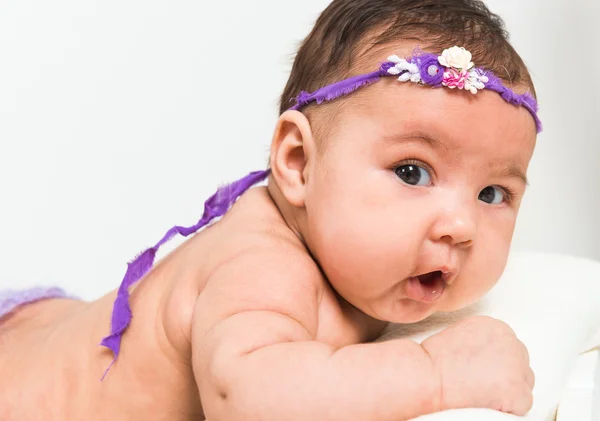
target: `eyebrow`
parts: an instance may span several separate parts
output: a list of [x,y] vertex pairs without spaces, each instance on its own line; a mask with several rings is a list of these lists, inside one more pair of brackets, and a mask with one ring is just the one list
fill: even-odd
[[514,164],[510,164],[498,172],[501,176],[506,176],[520,179],[525,185],[525,186],[529,186],[529,182],[525,174],[520,168],[520,167]]
[[383,137],[383,141],[387,143],[393,143],[411,141],[416,141],[424,144],[432,148],[437,150],[441,149],[448,150],[448,147],[438,140],[422,132],[411,132],[411,133],[400,135],[387,135]]
[[[422,132],[413,132],[402,135],[388,135],[383,137],[383,141],[387,143],[394,143],[406,141],[416,141],[425,144],[433,149],[440,150],[440,149],[448,151],[449,150],[448,146],[436,139]],[[527,186],[529,186],[529,180],[525,174],[518,165],[511,163],[505,167],[495,166],[493,172],[495,172],[501,176],[516,178],[522,181]]]

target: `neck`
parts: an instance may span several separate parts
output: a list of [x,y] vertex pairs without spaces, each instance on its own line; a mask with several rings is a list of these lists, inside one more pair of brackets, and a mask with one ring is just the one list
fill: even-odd
[[[303,210],[291,205],[285,198],[272,176],[269,176],[268,191],[272,199],[290,230],[296,235],[311,255],[316,264],[320,266],[318,260],[311,251],[307,243],[307,239],[303,232],[307,232],[302,228],[305,226],[304,221],[305,220]],[[362,341],[371,341],[377,338],[381,333],[388,323],[370,317],[349,303],[334,290],[335,295],[344,313],[353,324],[359,328],[359,334]]]
[[302,235],[301,222],[302,218],[298,209],[289,203],[284,196],[272,175],[269,176],[267,189],[270,196],[288,227],[306,247],[306,243],[303,233]]

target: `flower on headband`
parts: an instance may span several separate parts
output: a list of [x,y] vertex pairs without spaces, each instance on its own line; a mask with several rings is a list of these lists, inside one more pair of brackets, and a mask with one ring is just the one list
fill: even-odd
[[392,75],[400,75],[398,79],[399,81],[404,82],[410,81],[416,83],[421,83],[421,77],[419,68],[416,64],[400,58],[396,55],[389,56],[387,60],[394,64],[394,67],[389,68],[387,72]]
[[441,65],[448,68],[453,68],[457,70],[467,70],[471,69],[475,65],[472,61],[472,54],[467,50],[463,47],[454,46],[450,48],[443,51],[441,56],[438,57],[438,60]]
[[467,75],[467,79],[465,83],[464,89],[469,90],[471,93],[476,94],[478,90],[481,90],[485,88],[485,83],[489,82],[489,78],[477,70],[474,69],[469,71]]
[[433,54],[424,54],[418,55],[415,59],[419,66],[421,79],[424,84],[437,87],[442,85],[443,79],[444,67],[440,64],[439,64],[437,56]]
[[452,89],[456,88],[470,91],[472,94],[476,94],[480,90],[485,89],[485,84],[489,81],[488,77],[480,73],[475,69],[468,71],[461,71],[451,68],[445,71],[443,75],[443,79],[442,83],[443,85]]
[[452,68],[448,68],[443,75],[443,80],[442,84],[452,89],[456,88],[460,89],[464,89],[467,81],[468,75],[468,71],[460,71]]
[[478,69],[473,69],[472,55],[469,51],[462,47],[455,46],[444,50],[438,58],[439,63],[446,68],[444,72],[442,84],[452,89],[456,88],[467,90],[474,94],[480,90],[485,88],[485,84],[489,81],[488,77],[480,73]]
[[415,54],[409,59],[403,59],[395,55],[388,57],[388,61],[383,69],[387,74],[398,76],[398,80],[402,82],[410,82],[427,85],[434,87],[444,86],[454,89],[467,90],[474,94],[480,90],[484,89],[489,80],[482,70],[474,67],[471,53],[463,47],[455,46],[444,50],[440,56],[432,54]]

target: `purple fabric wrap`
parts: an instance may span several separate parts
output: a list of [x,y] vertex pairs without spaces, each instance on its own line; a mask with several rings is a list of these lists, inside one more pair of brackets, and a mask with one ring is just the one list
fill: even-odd
[[36,287],[24,290],[0,290],[0,319],[18,307],[22,305],[28,304],[45,299],[58,298],[75,298],[68,295],[65,291],[60,288],[54,287]]
[[[354,76],[321,88],[312,93],[301,92],[296,99],[296,104],[289,110],[298,110],[313,102],[320,104],[325,101],[329,101],[349,94],[363,87],[379,81],[381,77],[398,76],[388,73],[388,69],[396,65],[391,62],[383,62],[378,71],[362,75]],[[524,107],[533,117],[538,133],[542,131],[542,124],[537,114],[538,110],[538,103],[530,93],[519,94],[504,85],[501,80],[490,71],[478,68],[479,73],[489,77],[489,82],[485,84],[485,88],[499,93],[504,100],[512,105]],[[422,84],[434,87],[442,87],[444,67],[439,64],[437,55],[420,51],[416,51],[407,61],[418,66]],[[428,68],[433,65],[439,68],[439,72],[433,76],[428,74]]]
[[264,170],[251,173],[239,180],[218,189],[216,193],[205,202],[203,216],[195,225],[188,227],[175,226],[167,231],[160,241],[140,254],[130,263],[118,290],[113,307],[110,334],[102,340],[100,345],[108,348],[113,352],[114,358],[101,379],[104,378],[118,357],[120,350],[122,336],[131,322],[132,312],[129,303],[129,288],[143,277],[152,267],[156,253],[162,245],[178,234],[187,237],[204,227],[216,218],[223,216],[241,195],[251,187],[267,178],[271,170]]

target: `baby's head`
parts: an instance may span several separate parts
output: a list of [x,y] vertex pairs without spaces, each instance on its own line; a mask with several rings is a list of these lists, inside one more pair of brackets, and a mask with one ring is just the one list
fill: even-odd
[[[533,85],[525,65],[507,41],[502,21],[477,0],[335,0],[323,13],[299,51],[281,101],[281,114],[276,128],[271,149],[269,189],[288,224],[302,240],[337,293],[356,308],[377,319],[396,322],[416,322],[437,311],[450,311],[465,307],[483,296],[498,280],[504,270],[521,200],[526,188],[526,172],[534,149],[538,125]],[[306,94],[345,79],[375,71],[399,74],[406,83],[399,82],[397,77],[365,76],[320,95]],[[498,79],[475,68],[491,71]]]

